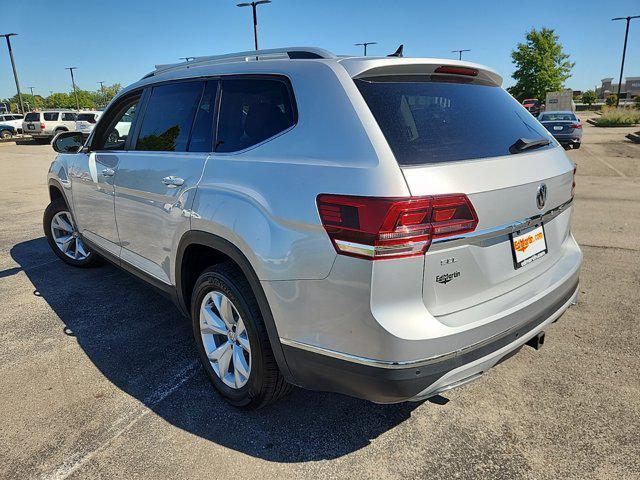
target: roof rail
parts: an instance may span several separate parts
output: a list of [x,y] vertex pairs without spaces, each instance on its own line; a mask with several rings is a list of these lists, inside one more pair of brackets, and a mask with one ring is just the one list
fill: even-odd
[[196,57],[189,61],[171,64],[164,64],[156,65],[154,71],[144,76],[146,78],[170,71],[197,66],[202,66],[229,63],[254,61],[258,60],[281,59],[325,59],[338,58],[334,54],[324,49],[313,47],[290,47],[286,48],[247,51],[221,55]]

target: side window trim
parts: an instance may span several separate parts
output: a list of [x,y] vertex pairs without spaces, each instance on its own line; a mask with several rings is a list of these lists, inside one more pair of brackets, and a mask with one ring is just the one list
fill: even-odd
[[[217,155],[235,155],[258,147],[292,130],[297,125],[299,118],[296,97],[290,80],[287,76],[278,74],[233,74],[229,75],[221,75],[219,81],[220,81],[214,122],[215,126],[214,135],[214,146],[213,153],[217,153]],[[217,152],[218,144],[218,135],[219,117],[221,104],[221,100],[224,94],[224,80],[231,81],[236,80],[253,79],[265,79],[278,81],[284,84],[287,90],[289,99],[291,105],[293,116],[293,124],[284,130],[273,135],[255,144],[242,149],[228,152]]]
[[208,85],[215,83],[216,85],[216,95],[214,101],[214,106],[212,114],[212,122],[211,126],[212,130],[211,135],[211,144],[209,145],[209,149],[207,153],[211,153],[215,151],[217,128],[217,124],[221,91],[221,79],[218,77],[211,77],[203,79],[204,83],[197,109],[192,123],[186,151],[193,153],[205,153],[203,152],[190,152],[191,144],[195,123],[198,117],[197,113],[204,98]]
[[146,110],[153,86],[148,86],[143,89],[137,108],[137,112],[134,117],[130,132],[127,136],[124,147],[124,151],[130,151],[135,150],[135,147],[139,133]]
[[[113,120],[113,112],[118,112],[122,104],[127,102],[136,97],[140,96],[140,99],[138,103],[138,109],[141,105],[144,98],[144,91],[140,89],[128,93],[117,101],[117,103],[111,105],[109,109],[104,112],[106,113],[99,118],[99,125],[96,126],[90,136],[89,151],[110,151],[104,149],[98,150],[95,143],[99,133],[100,134],[104,132],[101,131]],[[131,128],[135,129],[138,122],[139,116],[135,115]],[[118,150],[119,152],[126,151],[130,135],[129,134],[123,150]]]

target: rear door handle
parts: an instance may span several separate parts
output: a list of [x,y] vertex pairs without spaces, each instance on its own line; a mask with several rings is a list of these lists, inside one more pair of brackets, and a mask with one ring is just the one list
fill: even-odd
[[115,175],[115,170],[111,168],[106,168],[101,171],[101,174],[106,177],[111,177]]
[[162,179],[162,183],[166,185],[171,188],[174,188],[180,186],[184,184],[184,179],[174,176],[167,176]]

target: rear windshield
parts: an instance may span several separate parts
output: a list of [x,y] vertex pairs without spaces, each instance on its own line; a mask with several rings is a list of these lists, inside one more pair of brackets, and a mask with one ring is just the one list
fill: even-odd
[[77,115],[77,121],[85,121],[91,123],[96,123],[96,116],[95,114],[85,113],[81,113]]
[[40,119],[40,113],[38,112],[30,112],[25,115],[24,120],[28,122],[39,121]]
[[529,140],[551,139],[546,129],[501,87],[479,83],[467,83],[432,81],[430,76],[360,78],[354,81],[371,110],[400,165],[419,165],[509,155],[509,147],[521,138]]
[[547,113],[542,115],[539,119],[541,121],[576,121],[577,119],[574,114],[561,113],[557,113],[553,114],[551,113]]

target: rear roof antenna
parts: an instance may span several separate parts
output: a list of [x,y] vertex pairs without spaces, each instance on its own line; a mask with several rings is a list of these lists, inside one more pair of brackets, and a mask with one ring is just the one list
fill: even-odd
[[403,57],[403,44],[401,44],[395,52],[387,56],[390,57]]

